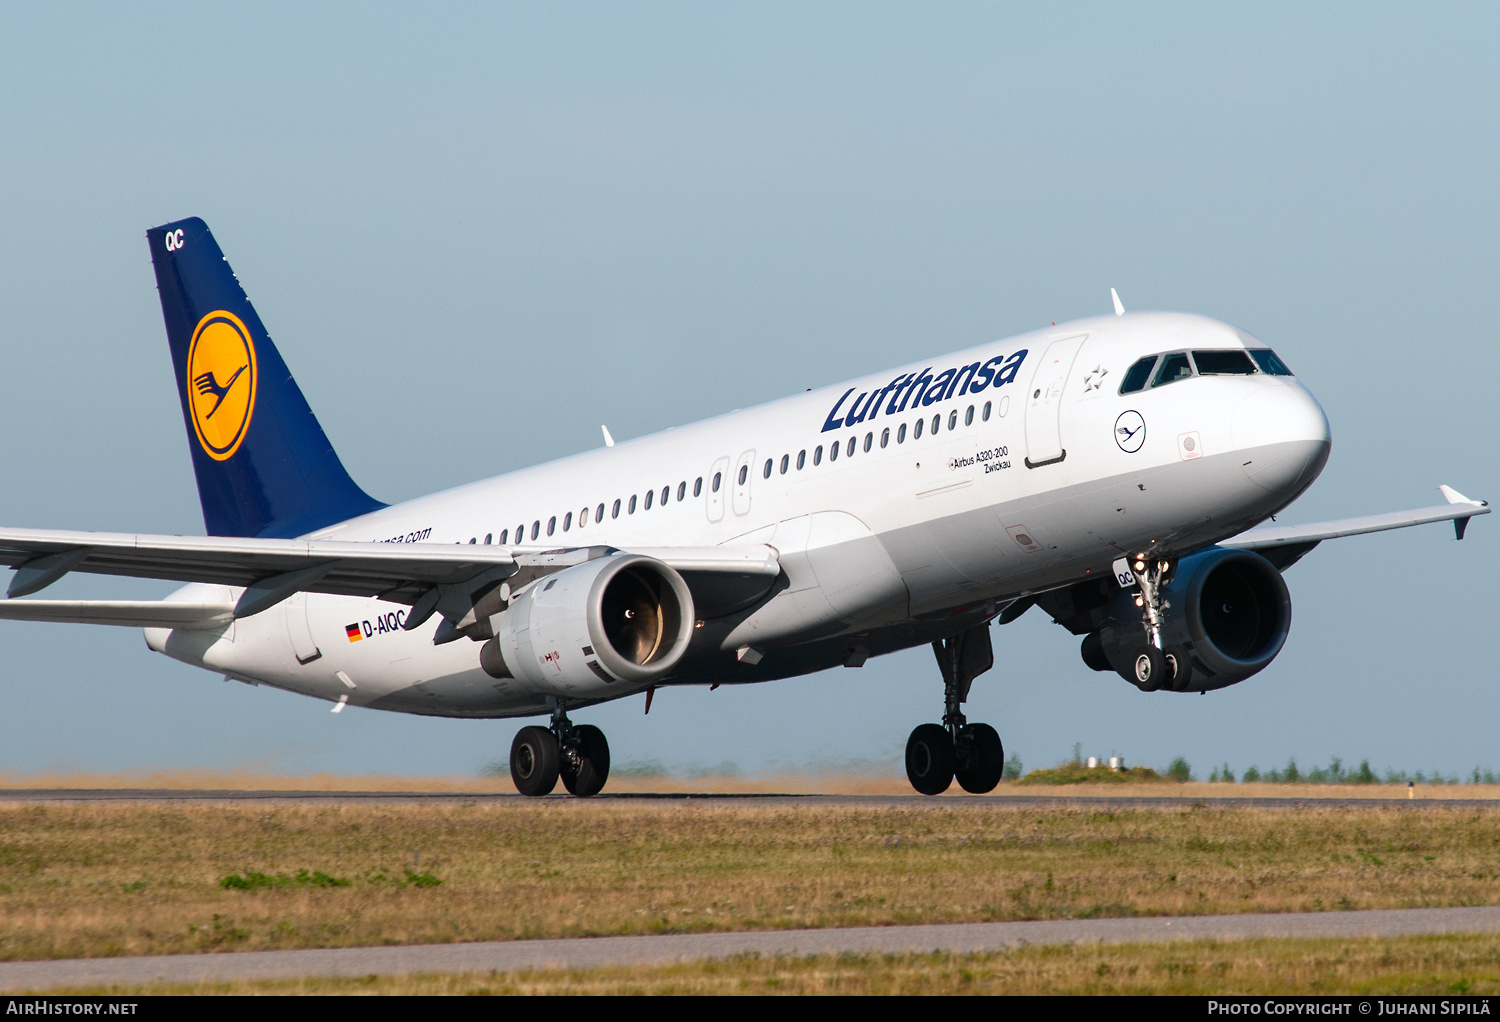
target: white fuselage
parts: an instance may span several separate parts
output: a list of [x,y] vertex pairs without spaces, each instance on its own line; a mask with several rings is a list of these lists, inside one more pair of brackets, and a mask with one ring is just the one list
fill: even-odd
[[[316,538],[371,542],[502,543],[522,551],[588,546],[635,549],[753,543],[776,549],[785,578],[761,604],[702,624],[672,683],[748,682],[801,674],[842,663],[854,648],[872,656],[940,638],[994,615],[1007,601],[1107,572],[1115,558],[1147,549],[1183,554],[1250,528],[1285,506],[1313,482],[1329,454],[1329,424],[1313,396],[1292,376],[1201,376],[1121,395],[1121,378],[1140,357],[1161,352],[1262,346],[1232,326],[1189,314],[1138,313],[1071,322],[399,504],[315,533]],[[466,639],[434,646],[435,620],[405,632],[405,606],[372,599],[306,594],[216,631],[147,630],[152,649],[239,679],[364,706],[427,714],[498,717],[543,713],[549,696],[583,704],[638,690],[576,691],[492,678],[479,668],[479,644]],[[196,584],[180,591],[182,600],[238,593]],[[735,656],[746,645],[757,650],[753,664]]]

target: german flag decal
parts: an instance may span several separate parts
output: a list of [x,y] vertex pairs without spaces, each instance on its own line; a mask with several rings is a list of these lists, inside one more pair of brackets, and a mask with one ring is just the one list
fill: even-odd
[[346,632],[349,642],[356,642],[361,640],[363,636],[360,625],[357,622],[346,625]]

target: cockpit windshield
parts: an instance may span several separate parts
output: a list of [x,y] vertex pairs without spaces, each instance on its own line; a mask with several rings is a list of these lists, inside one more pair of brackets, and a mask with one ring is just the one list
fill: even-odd
[[1171,353],[1164,357],[1152,383],[1153,388],[1191,377],[1193,373],[1193,369],[1186,352]]
[[1254,365],[1244,350],[1232,349],[1213,351],[1192,351],[1192,358],[1199,375],[1253,375],[1255,371]]
[[1249,349],[1249,353],[1263,372],[1270,375],[1287,376],[1293,376],[1292,372],[1270,348],[1260,348],[1258,349]]
[[1119,391],[1121,395],[1145,390],[1148,383],[1153,388],[1196,376],[1246,376],[1260,374],[1279,376],[1293,376],[1290,370],[1269,348],[1180,351],[1141,358],[1126,371]]

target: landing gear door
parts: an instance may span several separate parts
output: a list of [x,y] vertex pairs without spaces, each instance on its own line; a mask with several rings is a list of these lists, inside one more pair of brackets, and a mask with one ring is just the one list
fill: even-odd
[[724,518],[725,497],[730,485],[729,472],[730,459],[724,456],[714,462],[708,478],[708,491],[706,495],[706,510],[708,521],[716,523]]
[[1029,469],[1063,461],[1066,454],[1060,427],[1060,413],[1063,393],[1075,359],[1087,336],[1086,334],[1052,341],[1045,351],[1034,374],[1027,400],[1025,423],[1027,450],[1025,464]]

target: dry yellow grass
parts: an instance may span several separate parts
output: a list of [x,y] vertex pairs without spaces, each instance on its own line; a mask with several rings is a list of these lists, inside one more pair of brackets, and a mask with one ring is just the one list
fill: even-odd
[[[1500,812],[1453,809],[1157,809],[1097,812],[1087,806],[1040,810],[996,800],[979,808],[936,800],[914,808],[723,805],[556,800],[542,803],[346,804],[0,804],[0,958],[15,959],[640,933],[1020,919],[1488,904],[1500,898]],[[289,885],[248,891],[220,887],[227,874],[296,875],[300,870],[322,871],[349,886]],[[441,878],[441,887],[405,884],[407,869]]]
[[[401,776],[376,774],[353,775],[333,774],[289,775],[253,769],[217,771],[169,770],[110,773],[0,773],[0,791],[27,789],[113,789],[191,790],[515,793],[508,775]],[[1423,785],[1411,790],[1399,785],[1228,784],[1163,782],[1143,784],[1021,786],[1003,782],[990,797],[1001,798],[1018,796],[1179,798],[1408,799],[1493,799],[1500,805],[1500,785]],[[712,775],[688,777],[615,773],[608,782],[607,793],[802,794],[913,795],[908,780],[881,769],[861,770],[837,769],[825,771],[785,771],[735,776]],[[946,795],[954,796],[966,794],[955,784]]]
[[1478,935],[1374,940],[1268,940],[1069,947],[1031,947],[1005,953],[901,955],[825,955],[806,957],[745,956],[724,961],[597,969],[240,982],[178,986],[155,984],[137,987],[80,988],[66,993],[126,996],[137,994],[312,994],[421,995],[906,994],[1447,995],[1500,993],[1500,935]]

